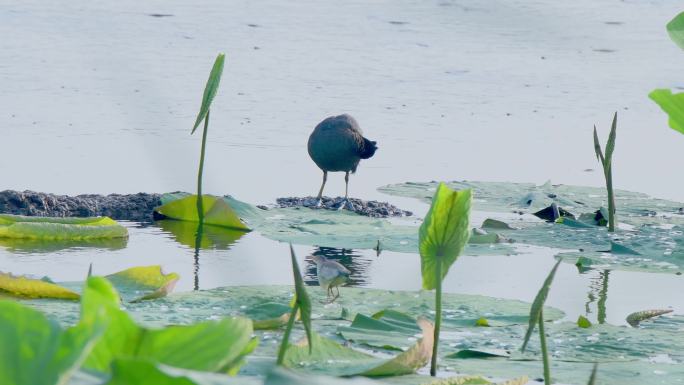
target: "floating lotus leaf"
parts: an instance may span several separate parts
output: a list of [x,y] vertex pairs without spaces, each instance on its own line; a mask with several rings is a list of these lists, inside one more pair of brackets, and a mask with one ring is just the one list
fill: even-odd
[[[620,190],[616,191],[617,212],[621,222],[632,227],[610,234],[605,227],[591,225],[586,222],[564,218],[561,223],[548,223],[526,214],[534,212],[538,206],[546,207],[553,203],[576,212],[594,213],[600,209],[606,198],[605,189],[597,188],[546,184],[542,186],[519,183],[471,182],[450,182],[449,186],[456,188],[474,188],[473,209],[499,214],[516,229],[496,229],[497,235],[516,243],[579,251],[562,253],[558,256],[567,262],[576,263],[581,258],[583,267],[599,267],[617,269],[672,273],[684,270],[684,204],[650,197],[644,194],[629,192]],[[425,197],[437,187],[437,183],[406,183],[382,187],[380,191],[397,195],[414,197],[426,201]],[[490,252],[504,253],[502,244],[489,244]],[[468,245],[463,254],[469,254],[473,245]],[[511,212],[522,213],[512,220]]]
[[134,267],[109,275],[105,276],[117,289],[118,291],[128,293],[133,292],[138,297],[133,300],[134,302],[151,299],[160,298],[166,295],[172,291],[180,277],[177,273],[164,274],[159,264],[154,266]]
[[[227,201],[221,198],[209,195],[203,195],[202,200],[204,211],[204,224],[218,226],[246,231],[250,230],[240,219],[236,213]],[[155,213],[163,218],[167,218],[198,223],[199,221],[197,210],[197,195],[189,195],[181,198],[173,200],[167,197],[162,201],[168,202],[154,209]],[[180,193],[177,197],[182,196]]]
[[69,289],[43,279],[36,279],[23,276],[15,276],[10,273],[4,273],[0,272],[0,294],[21,298],[46,298],[79,300],[80,296],[79,294]]
[[350,349],[335,342],[315,335],[313,349],[310,355],[308,345],[291,346],[288,350],[285,359],[285,365],[291,367],[317,373],[333,374],[339,376],[347,376],[360,375],[374,377],[392,376],[415,373],[418,369],[426,365],[430,357],[433,343],[433,329],[432,324],[425,320],[420,320],[419,324],[422,330],[423,337],[416,342],[411,348],[389,360],[374,357],[364,353]]
[[100,239],[123,238],[128,236],[127,229],[108,217],[78,218],[35,217],[5,214],[0,214],[0,238],[52,241],[84,241]]

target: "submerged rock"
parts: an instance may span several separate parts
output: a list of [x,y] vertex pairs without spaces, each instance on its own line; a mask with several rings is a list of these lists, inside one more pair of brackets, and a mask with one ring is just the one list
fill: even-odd
[[161,204],[160,198],[161,194],[138,193],[134,194],[114,194],[106,195],[89,194],[74,196],[59,195],[29,191],[22,192],[10,190],[0,191],[0,213],[14,214],[32,216],[63,217],[79,217],[106,216],[119,220],[128,220],[142,222],[148,222],[153,220],[152,215],[153,209]]
[[[344,207],[345,210],[351,211],[361,215],[378,218],[411,216],[412,212],[399,209],[399,208],[386,202],[372,201],[367,201],[356,198],[349,198],[349,204]],[[310,196],[306,197],[292,197],[278,198],[276,201],[279,208],[300,207],[305,207],[313,209],[318,209],[337,210],[343,203],[344,199],[341,197],[334,198],[328,197],[323,197],[321,201],[321,205],[317,207],[317,201],[315,197]]]

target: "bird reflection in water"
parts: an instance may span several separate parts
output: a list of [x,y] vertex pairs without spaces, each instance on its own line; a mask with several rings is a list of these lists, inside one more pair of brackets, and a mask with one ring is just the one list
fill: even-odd
[[310,286],[320,286],[317,271],[316,257],[322,257],[330,261],[336,262],[340,264],[349,271],[346,281],[346,286],[364,286],[369,283],[368,270],[370,264],[370,260],[355,250],[326,247],[317,247],[313,252],[311,256],[307,257],[307,263],[304,275],[305,283]]

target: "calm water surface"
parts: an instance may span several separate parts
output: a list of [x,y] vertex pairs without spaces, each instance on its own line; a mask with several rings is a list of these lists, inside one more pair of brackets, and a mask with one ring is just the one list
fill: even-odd
[[[465,179],[591,185],[603,183],[593,151],[591,131],[595,123],[606,138],[613,111],[619,111],[617,147],[614,158],[615,186],[684,202],[684,182],[675,165],[684,164],[684,137],[666,127],[666,118],[645,95],[655,87],[683,88],[684,54],[668,39],[664,26],[682,7],[677,2],[613,1],[474,1],[426,0],[323,2],[241,1],[157,2],[4,1],[0,18],[0,142],[4,157],[0,165],[0,189],[28,189],[65,194],[193,191],[200,137],[189,134],[212,60],[219,50],[227,53],[226,72],[212,112],[205,177],[206,192],[231,195],[254,204],[271,203],[278,196],[315,195],[322,176],[307,156],[305,145],[309,132],[324,116],[350,112],[380,148],[375,158],[363,162],[351,181],[352,196],[387,200],[422,216],[428,207],[418,202],[381,195],[375,189],[384,184],[408,181]],[[171,226],[128,223],[130,240],[106,245],[75,245],[57,250],[28,245],[0,245],[0,270],[50,276],[57,281],[82,280],[91,261],[96,273],[108,273],[136,265],[159,264],[182,275],[177,290],[248,284],[282,284],[291,282],[287,246],[251,233],[240,238],[213,233],[213,243],[196,258],[192,242]],[[683,313],[682,277],[673,275],[593,271],[580,275],[573,265],[562,264],[548,302],[574,317],[587,313],[597,319],[599,298],[605,298],[605,319],[620,325],[631,311],[670,306]],[[531,300],[553,262],[554,249],[522,247],[520,256],[461,257],[447,278],[446,291]],[[315,284],[313,265],[304,258],[314,252],[337,258],[352,270],[352,284],[389,289],[420,289],[418,255],[296,246],[308,283]],[[343,176],[332,174],[325,192],[331,195],[343,194]]]

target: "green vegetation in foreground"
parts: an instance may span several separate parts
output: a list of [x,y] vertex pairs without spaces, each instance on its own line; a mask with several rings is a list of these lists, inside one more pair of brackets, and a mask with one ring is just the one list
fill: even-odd
[[594,147],[597,159],[599,160],[602,166],[604,174],[608,196],[608,232],[615,232],[616,222],[616,214],[615,199],[612,180],[612,156],[614,151],[616,135],[617,113],[616,111],[613,119],[609,136],[606,146],[605,155],[602,150],[598,137],[596,126],[594,126],[593,136],[594,140]]
[[67,218],[39,217],[4,214],[0,214],[0,239],[5,238],[13,240],[52,241],[88,241],[106,239],[125,238],[129,235],[127,229],[108,217]]
[[[177,273],[164,274],[159,265],[130,268],[116,273],[105,276],[117,289],[125,295],[130,302],[137,302],[164,297],[171,292],[180,277]],[[54,283],[47,277],[40,279],[0,272],[0,296],[21,299],[49,299],[78,300],[82,297],[67,283],[62,285]],[[91,264],[87,277],[92,276],[92,266]]]
[[561,262],[560,259],[554,266],[542,285],[533,302],[530,312],[529,323],[521,350],[524,353],[534,329],[538,325],[540,342],[542,351],[542,356],[544,371],[544,384],[552,384],[550,370],[550,361],[546,341],[546,335],[544,329],[543,307],[547,297],[556,272]]
[[[674,94],[668,89],[656,89],[649,94],[649,97],[661,107],[669,116],[669,123],[670,127],[684,134],[684,93],[678,93]],[[675,17],[667,24],[666,28],[668,33],[671,38],[680,48],[684,49],[684,11]]]
[[684,12],[681,12],[668,23],[666,27],[668,33],[671,38],[678,46],[684,50]]
[[[204,126],[202,137],[200,159],[198,171],[197,186],[197,197],[202,197],[202,179],[206,147],[206,143],[210,114],[210,107],[213,100],[216,95],[220,82],[225,60],[225,54],[219,53],[215,61],[206,84],[202,100],[201,108],[191,131],[192,135],[203,120]],[[201,226],[204,214],[203,199],[196,199],[197,211],[198,218]]]
[[310,355],[314,345],[312,336],[311,321],[311,301],[306,291],[296,259],[296,255],[292,246],[290,243],[290,253],[293,271],[295,287],[295,295],[294,304],[290,313],[279,351],[277,361],[277,365],[283,365],[283,361],[288,348],[290,336],[298,311],[306,332],[307,342],[309,353]]
[[439,337],[442,314],[442,282],[452,264],[455,262],[467,243],[470,235],[469,218],[471,202],[471,190],[454,191],[441,182],[433,198],[431,206],[419,230],[422,279],[424,289],[429,290],[436,289],[435,300],[435,308],[434,343],[433,347],[430,372],[432,376],[436,376]]
[[[185,326],[174,326],[152,329],[138,325],[129,314],[120,308],[121,299],[109,281],[102,277],[89,277],[84,285],[80,306],[80,317],[75,325],[63,329],[56,323],[47,319],[42,313],[15,302],[6,300],[0,301],[0,379],[0,383],[8,385],[45,385],[66,384],[78,368],[97,374],[97,378],[106,379],[95,383],[101,384],[110,383],[108,379],[121,359],[126,359],[167,365],[183,369],[229,373],[236,373],[244,362],[243,357],[255,349],[257,340],[252,337],[251,321],[244,318],[226,318],[220,321],[201,322]],[[117,383],[114,375],[111,383]]]

